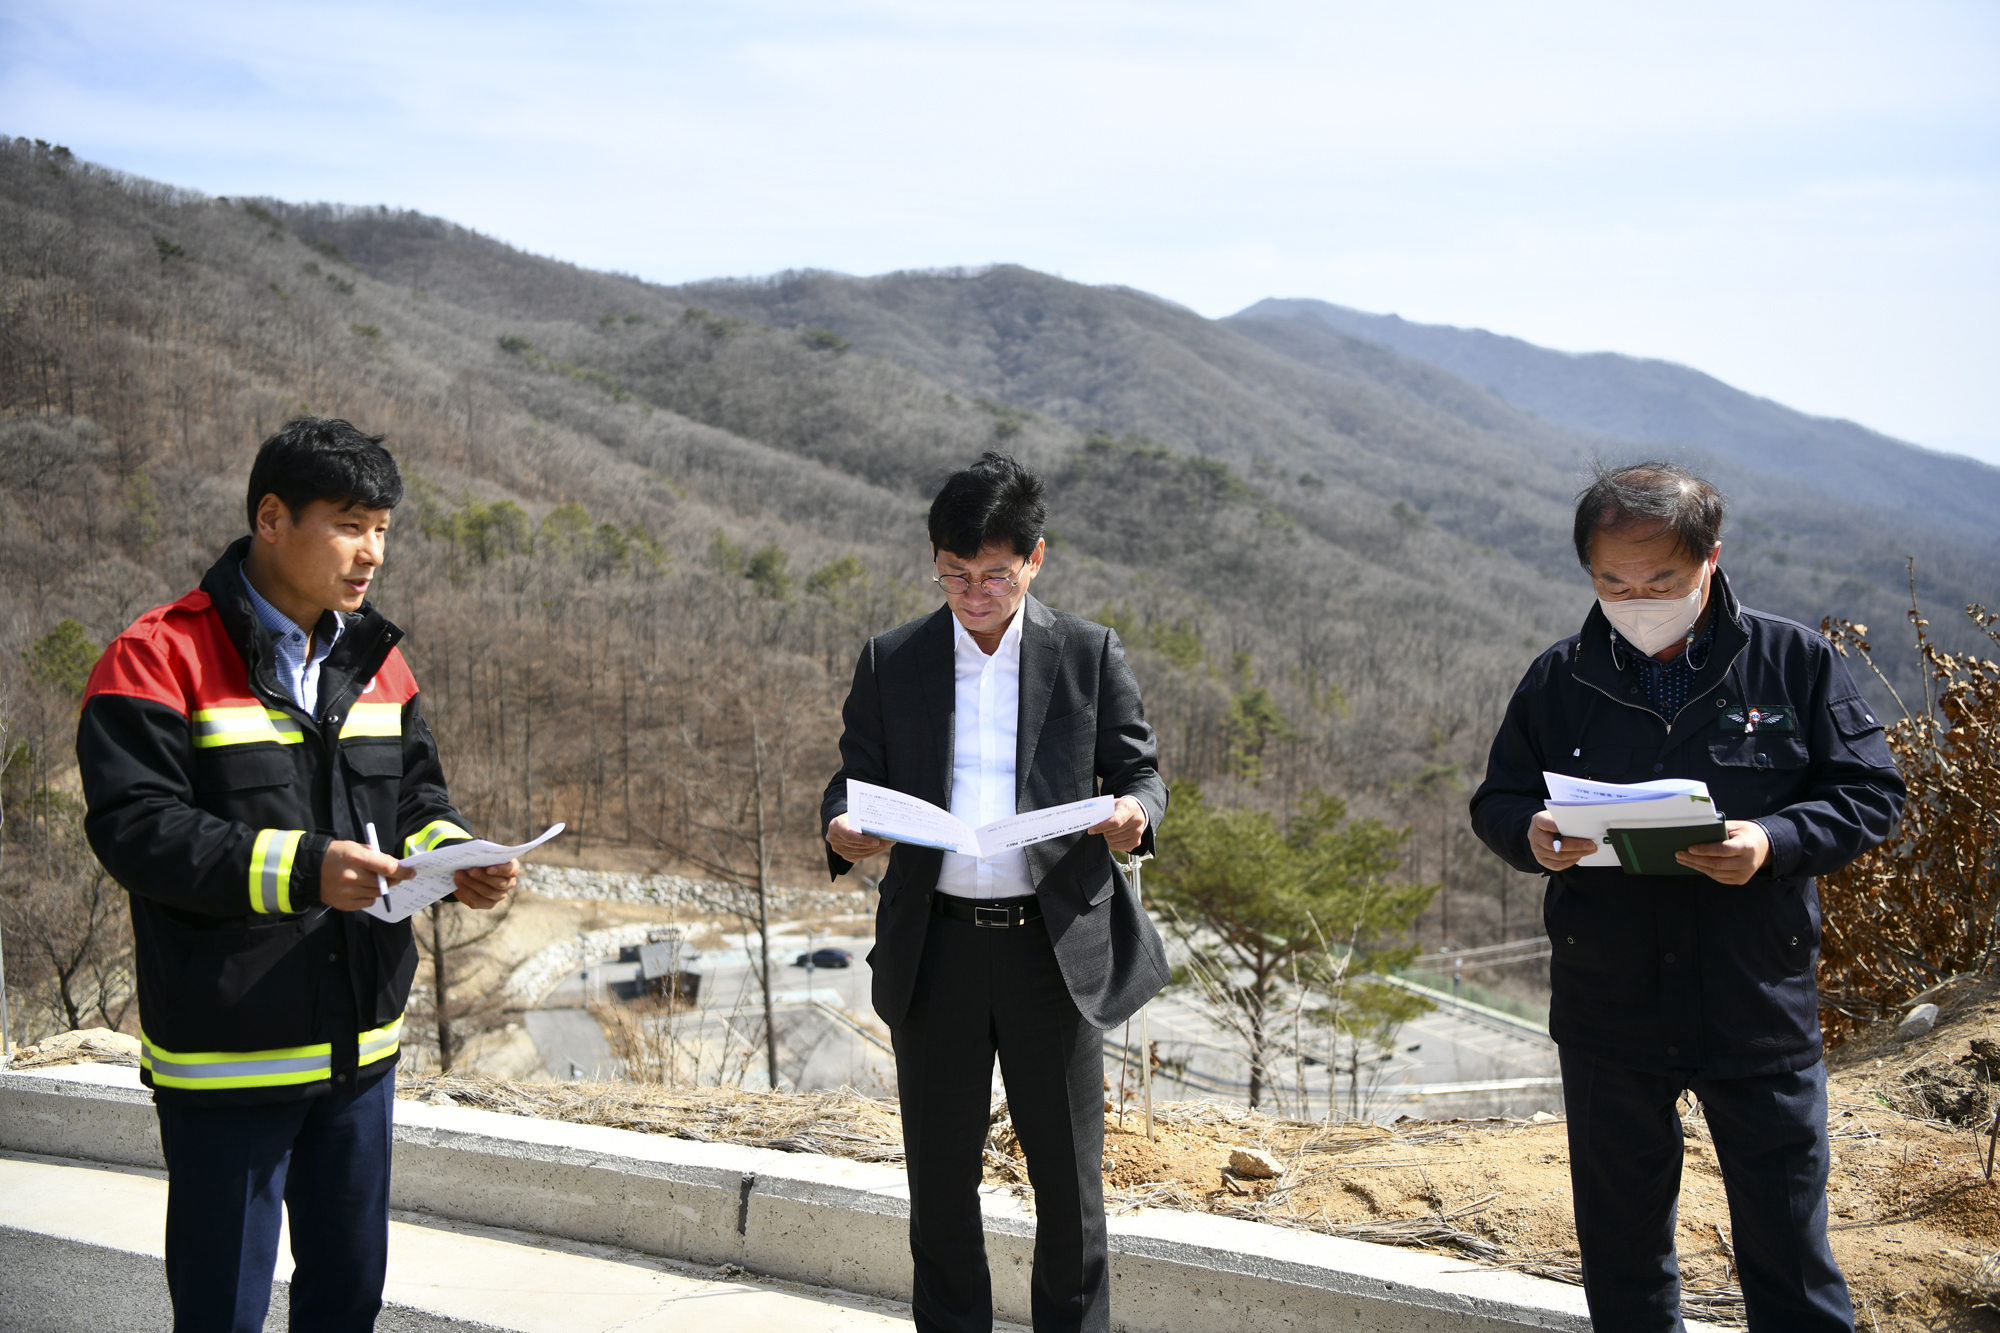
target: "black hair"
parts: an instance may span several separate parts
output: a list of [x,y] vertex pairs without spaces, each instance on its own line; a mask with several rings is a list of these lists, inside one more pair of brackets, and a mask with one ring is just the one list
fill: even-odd
[[403,483],[395,460],[382,445],[383,436],[367,435],[345,420],[320,417],[300,417],[288,421],[260,446],[249,477],[245,506],[252,531],[256,529],[258,509],[265,494],[275,494],[295,518],[306,506],[319,499],[372,509],[392,509],[403,499]]
[[1592,538],[1600,530],[1616,531],[1646,522],[1665,522],[1690,556],[1705,559],[1720,539],[1728,499],[1711,484],[1673,462],[1649,461],[1616,468],[1594,463],[1594,479],[1577,497],[1573,536],[1579,562],[1588,570]]
[[988,451],[969,467],[949,476],[931,505],[927,519],[931,545],[965,559],[973,558],[989,543],[1005,542],[1019,555],[1030,556],[1042,538],[1048,514],[1043,479],[1007,455]]

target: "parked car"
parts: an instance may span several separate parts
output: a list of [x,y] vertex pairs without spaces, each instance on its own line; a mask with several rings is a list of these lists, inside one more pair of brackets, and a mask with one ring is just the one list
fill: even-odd
[[797,967],[829,968],[849,968],[852,963],[852,955],[850,951],[829,947],[825,947],[809,953],[799,953],[793,965]]

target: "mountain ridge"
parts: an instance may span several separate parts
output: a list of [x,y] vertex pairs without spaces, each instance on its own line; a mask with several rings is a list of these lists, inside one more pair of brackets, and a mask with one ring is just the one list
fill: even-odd
[[[1528,661],[1579,624],[1591,595],[1567,542],[1572,498],[1592,459],[1632,444],[1550,422],[1431,362],[1303,320],[1269,319],[1258,336],[1142,293],[1086,286],[1014,266],[856,278],[802,273],[667,287],[527,253],[420,213],[205,196],[55,159],[17,139],[0,149],[0,560],[0,693],[22,708],[35,782],[60,763],[75,701],[28,665],[67,619],[100,644],[144,609],[186,590],[240,526],[242,485],[258,440],[301,410],[345,415],[390,437],[411,488],[379,599],[404,624],[463,810],[487,830],[529,833],[563,817],[579,842],[671,858],[697,837],[737,837],[734,759],[763,717],[781,715],[793,773],[779,799],[787,864],[817,865],[811,793],[833,768],[839,699],[865,639],[937,606],[921,515],[940,478],[990,447],[1016,453],[1049,479],[1052,551],[1037,594],[1116,628],[1144,689],[1170,780],[1200,782],[1216,799],[1278,810],[1319,789],[1420,832],[1399,874],[1451,876],[1451,938],[1476,942],[1532,884],[1478,848],[1461,796]],[[1723,561],[1747,603],[1814,625],[1826,613],[1900,625],[1909,551],[1939,639],[1955,634],[1950,609],[2000,586],[2000,557],[1716,456],[1685,452],[1735,496]],[[1915,685],[1914,664],[1885,655],[1892,680]]]
[[1919,509],[1927,522],[1948,521],[1966,540],[2000,546],[2000,467],[1904,441],[1844,419],[1812,415],[1737,388],[1706,372],[1666,360],[1606,351],[1571,354],[1487,330],[1415,323],[1394,315],[1375,315],[1311,298],[1266,298],[1223,320],[1262,340],[1270,338],[1273,321],[1307,321],[1429,361],[1557,424],[1646,444],[1698,447],[1764,472],[1814,484],[1849,502],[1883,510],[1876,496],[1885,479],[1882,456],[1895,460],[1887,480],[1902,492],[1904,508]]

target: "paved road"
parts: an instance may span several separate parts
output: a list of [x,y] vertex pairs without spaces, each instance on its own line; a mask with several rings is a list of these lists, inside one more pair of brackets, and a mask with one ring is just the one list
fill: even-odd
[[[26,1333],[155,1333],[172,1325],[172,1310],[162,1262],[158,1257],[0,1225],[0,1272],[5,1272],[0,1328]],[[374,1326],[376,1333],[500,1333],[492,1325],[391,1305],[380,1314]],[[289,1283],[277,1282],[264,1326],[265,1333],[285,1333],[289,1326]]]
[[[391,1223],[385,1311],[375,1327],[385,1333],[681,1333],[887,1333],[909,1327],[909,1309],[900,1303],[716,1270],[594,1245],[398,1214]],[[161,1260],[167,1184],[159,1173],[0,1152],[0,1328],[52,1333],[119,1333],[166,1328],[171,1321]],[[277,1287],[266,1331],[286,1328],[289,1243],[281,1243]]]
[[[1400,1116],[1528,1115],[1537,1110],[1561,1111],[1560,1090],[1549,1083],[1558,1073],[1554,1044],[1545,1033],[1478,1010],[1441,1001],[1437,1010],[1404,1024],[1387,1059],[1372,1058],[1361,1068],[1358,1089],[1346,1062],[1350,1047],[1341,1042],[1339,1061],[1329,1061],[1332,1046],[1328,1034],[1307,1024],[1298,1035],[1308,1058],[1304,1065],[1307,1106],[1299,1107],[1296,1088],[1299,1067],[1288,1051],[1275,1057],[1271,1074],[1276,1107],[1291,1115],[1324,1116],[1330,1085],[1341,1112],[1388,1121]],[[1186,996],[1168,994],[1152,1001],[1145,1022],[1164,1068],[1156,1077],[1155,1096],[1169,1099],[1217,1095],[1239,1100],[1248,1096],[1248,1068],[1242,1042]],[[1124,1029],[1107,1035],[1107,1049],[1122,1055]],[[1135,1019],[1130,1032],[1136,1071],[1141,1027]],[[1286,1025],[1278,1035],[1289,1044],[1293,1030]]]
[[[864,960],[872,939],[813,935],[812,948],[844,948],[854,955],[853,965],[840,969],[795,967],[793,960],[807,949],[804,933],[775,934],[772,943],[772,985],[783,1084],[803,1091],[851,1086],[871,1096],[894,1093],[894,1075],[886,1028],[875,1018],[869,996],[870,972]],[[616,1077],[617,1064],[598,1024],[584,1006],[601,1001],[631,1001],[640,995],[639,964],[600,958],[564,978],[524,1021],[545,1067],[553,1077]],[[740,948],[708,951],[697,960],[702,986],[697,1009],[674,1020],[679,1041],[704,1049],[707,1067],[724,1066],[746,1089],[766,1086],[764,1061],[744,1058],[761,1027],[762,999],[749,952]]]
[[[1529,1114],[1562,1110],[1554,1045],[1545,1033],[1505,1016],[1446,1002],[1433,1012],[1403,1025],[1390,1058],[1363,1065],[1357,1091],[1348,1070],[1329,1071],[1327,1035],[1307,1028],[1302,1043],[1311,1058],[1305,1067],[1306,1107],[1297,1105],[1296,1066],[1288,1054],[1276,1062],[1269,1109],[1324,1116],[1330,1089],[1341,1110],[1384,1121],[1404,1114],[1434,1117]],[[869,1001],[868,938],[813,936],[813,947],[842,947],[854,955],[847,969],[804,969],[791,963],[807,947],[804,935],[788,932],[774,936],[772,978],[780,1044],[780,1075],[787,1085],[806,1091],[849,1085],[872,1095],[891,1094],[895,1085],[886,1034]],[[1214,1096],[1240,1101],[1248,1095],[1248,1067],[1241,1043],[1186,994],[1167,994],[1152,1001],[1145,1021],[1164,1065],[1154,1092],[1161,1101]],[[760,1021],[761,1004],[749,953],[739,949],[710,952],[699,959],[703,980],[700,1014],[681,1019],[683,1039],[698,1038],[720,1052],[734,1039],[739,1055]],[[603,961],[572,975],[552,994],[550,1003],[581,1003],[585,996],[636,994],[637,965]],[[1105,1035],[1106,1077],[1116,1097],[1127,1035],[1123,1028]],[[1134,1058],[1126,1085],[1128,1105],[1138,1104],[1139,1022],[1129,1032]],[[763,1086],[763,1062],[738,1059],[744,1086]],[[550,1065],[551,1072],[564,1077],[566,1066]],[[995,1095],[1004,1090],[995,1072]]]
[[588,1010],[581,1008],[544,1008],[523,1014],[524,1026],[534,1042],[545,1069],[558,1079],[612,1079],[618,1077],[618,1063],[598,1021]]

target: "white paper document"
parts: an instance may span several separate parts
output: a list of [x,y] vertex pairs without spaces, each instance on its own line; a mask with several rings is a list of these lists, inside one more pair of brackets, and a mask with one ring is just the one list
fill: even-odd
[[1706,798],[1709,794],[1705,783],[1698,780],[1666,779],[1634,784],[1616,784],[1583,780],[1545,771],[1543,775],[1550,794],[1550,806],[1604,804],[1652,800],[1671,795],[1697,795]]
[[559,821],[530,843],[506,847],[480,838],[404,858],[400,864],[417,872],[413,878],[393,885],[363,911],[386,922],[399,922],[455,891],[454,876],[457,870],[502,865],[537,848],[560,834],[567,826]]
[[1597,849],[1576,864],[1583,866],[1619,866],[1617,853],[1606,837],[1610,827],[1678,827],[1722,821],[1704,782],[1693,780],[1662,780],[1637,784],[1616,784],[1586,781],[1544,771],[1550,799],[1544,804],[1557,823],[1561,837],[1587,839],[1597,843]]
[[868,835],[982,858],[1085,830],[1111,817],[1115,806],[1115,797],[1102,796],[1007,817],[974,829],[943,808],[893,789],[850,779],[847,784],[849,823]]

